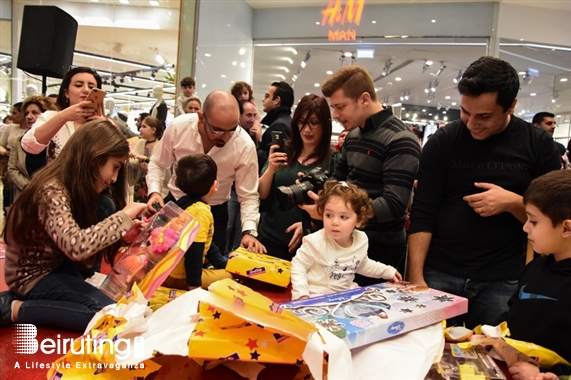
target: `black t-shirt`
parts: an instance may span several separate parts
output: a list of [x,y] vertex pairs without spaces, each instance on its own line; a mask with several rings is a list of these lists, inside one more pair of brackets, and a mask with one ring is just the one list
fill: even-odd
[[546,132],[514,116],[505,130],[482,141],[475,140],[461,120],[455,121],[437,131],[423,148],[418,176],[418,185],[413,202],[409,234],[423,231],[432,233],[432,239],[424,266],[458,277],[481,281],[514,280],[518,278],[523,267],[523,255],[525,251],[526,235],[522,230],[523,224],[507,211],[491,217],[482,217],[473,210],[462,197],[485,191],[475,186],[475,181],[494,184],[522,196],[532,180],[561,166],[559,158],[553,147],[553,140]]

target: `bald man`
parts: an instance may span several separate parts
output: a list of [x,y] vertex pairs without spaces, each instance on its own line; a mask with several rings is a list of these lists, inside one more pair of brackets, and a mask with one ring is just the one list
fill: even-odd
[[256,238],[259,218],[258,169],[256,148],[249,134],[238,125],[240,115],[237,101],[231,93],[223,91],[214,91],[207,96],[203,105],[203,110],[193,114],[180,115],[171,122],[150,159],[146,180],[149,194],[148,209],[154,213],[153,203],[158,201],[161,205],[170,200],[177,200],[186,194],[175,186],[176,178],[174,172],[168,185],[169,193],[164,200],[160,194],[161,187],[167,170],[174,169],[177,161],[185,155],[203,153],[208,154],[216,162],[218,170],[217,178],[219,185],[218,191],[210,200],[211,209],[214,219],[214,232],[213,241],[219,249],[224,250],[226,245],[226,228],[228,220],[228,204],[232,184],[234,181],[240,204],[242,235],[241,245],[252,251],[266,253],[265,248]]

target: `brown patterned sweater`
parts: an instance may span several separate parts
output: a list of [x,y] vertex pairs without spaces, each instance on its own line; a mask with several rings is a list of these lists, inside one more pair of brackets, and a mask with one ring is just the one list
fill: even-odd
[[132,221],[128,215],[122,211],[117,212],[95,225],[82,230],[75,221],[71,213],[71,208],[67,191],[58,181],[52,181],[43,187],[41,200],[38,208],[40,225],[36,232],[42,244],[28,245],[17,245],[11,237],[20,232],[11,230],[7,240],[12,243],[6,245],[5,280],[11,291],[20,296],[24,296],[36,285],[39,280],[63,263],[66,256],[73,261],[81,261],[87,258],[117,241],[132,225]]

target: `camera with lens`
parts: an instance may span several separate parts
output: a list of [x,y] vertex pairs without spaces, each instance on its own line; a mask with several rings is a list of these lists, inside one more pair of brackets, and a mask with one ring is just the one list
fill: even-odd
[[289,210],[298,205],[305,204],[311,204],[315,202],[308,196],[308,191],[312,191],[317,194],[323,188],[325,183],[328,179],[328,172],[320,167],[316,167],[299,178],[299,182],[289,186],[278,186],[276,195],[280,206],[280,210],[285,211]]

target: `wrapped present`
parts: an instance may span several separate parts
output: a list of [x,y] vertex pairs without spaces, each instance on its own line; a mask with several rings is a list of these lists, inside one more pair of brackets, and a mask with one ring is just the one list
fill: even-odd
[[396,336],[467,312],[468,304],[467,299],[425,287],[421,287],[406,282],[396,283],[388,282],[342,292],[296,301],[281,304],[280,306],[306,321],[310,321],[325,328],[332,333],[345,341],[349,348],[359,347],[367,344]]
[[147,298],[159,287],[180,260],[194,239],[198,230],[199,225],[197,221],[174,203],[169,202],[154,216],[143,230],[133,235],[131,230],[126,236],[132,243],[124,251],[113,267],[112,271],[99,288],[112,299],[118,300],[131,289],[134,283],[138,284],[140,289]]
[[154,293],[151,298],[147,301],[149,302],[149,306],[154,312],[163,306],[186,293],[188,291],[178,289],[174,289],[160,286]]
[[200,364],[205,366],[218,364],[220,361],[233,360],[258,362],[295,364],[303,362],[303,354],[308,340],[317,330],[316,326],[300,319],[270,300],[248,288],[229,279],[214,282],[209,288],[209,293],[200,301],[199,308],[200,317],[191,336],[189,344],[189,355]]
[[264,254],[260,254],[247,251],[245,248],[241,247],[228,255],[228,262],[226,268],[228,272],[283,287],[287,287],[290,283],[291,271],[291,262]]

